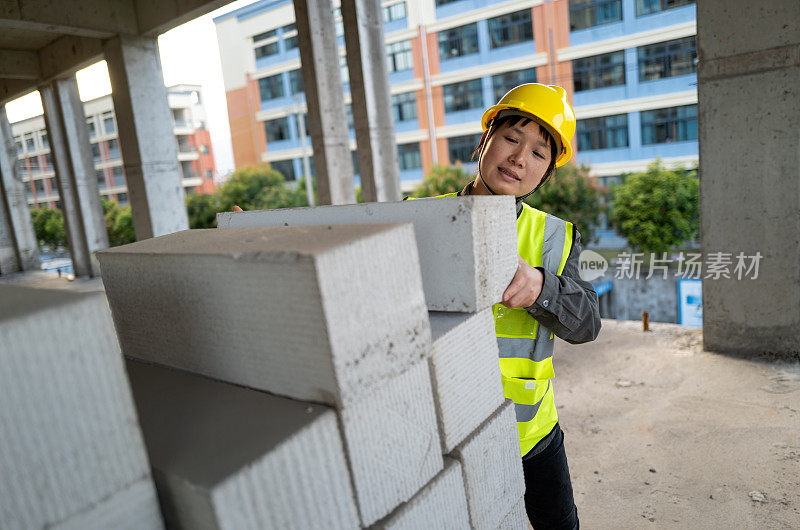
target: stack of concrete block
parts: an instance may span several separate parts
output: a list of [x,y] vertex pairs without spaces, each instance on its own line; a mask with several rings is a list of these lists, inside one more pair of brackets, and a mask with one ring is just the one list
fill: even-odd
[[143,430],[148,434],[148,452],[164,508],[164,516],[169,526],[194,529],[211,528],[246,529],[281,528],[313,528],[323,525],[328,528],[353,528],[358,526],[358,518],[335,412],[327,406],[313,405],[171,369],[128,360],[127,366]]
[[160,529],[163,525],[132,398],[107,303],[102,293],[78,293],[0,285],[0,449],[0,529],[50,528],[65,529]]
[[497,302],[513,277],[517,264],[517,249],[514,199],[510,196],[470,196],[433,199],[422,199],[389,203],[372,203],[230,213],[217,214],[218,228],[269,227],[387,223],[412,223],[415,231],[425,296],[430,311],[476,312]]
[[[335,206],[218,214],[218,227],[224,228],[330,225],[384,222],[412,222],[414,227],[432,335],[431,355],[428,360],[443,454],[456,460],[461,469],[469,516],[469,526],[477,529],[526,528],[523,500],[524,487],[517,429],[513,403],[503,398],[491,305],[500,300],[515,272],[517,263],[514,200],[510,197],[462,197],[360,205]],[[377,526],[387,528],[440,527],[420,524],[431,504],[438,504],[441,513],[451,513],[447,506],[459,504],[462,494],[457,487],[448,489],[449,501],[442,500],[445,479],[440,474],[409,502],[401,506]],[[447,517],[454,523],[443,527],[461,528],[457,517]]]
[[[105,251],[98,254],[123,353],[128,357],[199,374],[237,385],[332,407],[336,410],[361,525],[370,526],[410,499],[444,468],[428,363],[431,347],[429,325],[412,225],[353,225],[185,231]],[[226,528],[223,516],[249,500],[258,481],[284,481],[284,476],[263,465],[257,471],[252,465],[226,474],[225,483],[233,484],[219,500],[229,507],[205,511],[214,515],[209,527]],[[197,521],[189,516],[203,503],[195,497],[175,493],[168,481],[159,481],[161,497],[173,503],[169,511],[179,526],[192,527]],[[309,498],[284,489],[284,495],[262,499],[264,513],[286,513],[304,508]],[[143,423],[147,446],[153,455],[155,440],[165,437],[183,445],[192,441],[175,432],[164,434],[164,423]],[[176,468],[174,459],[152,459],[155,474],[190,483],[195,480],[186,469]],[[294,456],[316,448],[304,445],[303,436],[294,436],[290,442]],[[263,418],[268,428],[277,428],[270,417]],[[142,379],[133,380],[136,396],[143,395],[137,388]],[[264,460],[271,460],[268,447],[262,447]],[[308,528],[296,521],[287,527]],[[137,402],[143,417],[150,414]],[[243,473],[257,474],[260,478],[244,477]],[[314,480],[305,473],[301,480]]]

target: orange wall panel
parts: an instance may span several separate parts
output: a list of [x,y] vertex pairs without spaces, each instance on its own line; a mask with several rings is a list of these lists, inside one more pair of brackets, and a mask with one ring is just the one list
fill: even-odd
[[257,81],[248,78],[247,84],[243,87],[226,92],[229,120],[235,167],[240,168],[246,166],[259,164],[261,160],[261,155],[266,144],[265,132],[255,118],[260,106],[256,103],[260,100]]

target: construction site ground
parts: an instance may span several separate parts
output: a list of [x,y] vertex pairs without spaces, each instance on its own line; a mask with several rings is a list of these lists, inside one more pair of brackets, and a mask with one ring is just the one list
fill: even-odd
[[554,360],[556,375],[554,390],[582,529],[658,528],[779,529],[800,528],[800,364],[750,361],[702,350],[702,330],[672,324],[650,323],[650,331],[642,332],[642,322],[603,320],[600,334],[595,342],[579,345],[557,341]]

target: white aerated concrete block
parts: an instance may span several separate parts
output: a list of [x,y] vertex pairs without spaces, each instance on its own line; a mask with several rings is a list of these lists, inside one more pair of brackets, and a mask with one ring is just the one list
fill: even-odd
[[514,405],[512,401],[507,401],[474,433],[467,438],[452,454],[462,465],[472,528],[476,530],[496,529],[513,506],[524,494],[525,489]]
[[469,528],[469,519],[462,473],[460,464],[455,459],[445,458],[444,469],[408,502],[402,505],[389,516],[374,526],[375,530],[417,530],[426,528],[440,530],[461,530]]
[[390,379],[358,402],[343,408],[340,415],[362,522],[367,527],[388,514],[401,503],[407,501],[441,470],[443,465],[428,367],[427,362],[418,362],[403,374]]
[[90,529],[113,528],[159,529],[163,527],[142,439],[119,347],[105,296],[101,293],[79,293],[0,285],[0,528],[7,530],[38,528],[75,528]]
[[335,412],[328,407],[300,402],[162,367],[128,360],[128,370],[156,483],[169,527],[188,529],[221,529],[238,530],[331,528],[335,530],[358,527],[358,518]]
[[515,503],[510,511],[503,519],[498,527],[498,530],[528,530],[528,521],[523,496]]
[[511,196],[470,196],[412,200],[389,203],[371,203],[244,212],[238,213],[227,212],[217,214],[218,228],[269,226],[330,225],[399,222],[413,222],[416,235],[426,301],[430,310],[441,311],[476,312],[500,301],[517,268],[517,247],[515,202]]
[[341,405],[353,400],[430,353],[430,334],[412,225],[378,225],[188,230],[107,250],[97,254],[124,355],[307,401]]
[[433,343],[430,362],[443,453],[449,453],[472,432],[503,403],[504,399],[498,360],[498,351],[492,309],[488,308],[476,314],[430,312],[429,316]]

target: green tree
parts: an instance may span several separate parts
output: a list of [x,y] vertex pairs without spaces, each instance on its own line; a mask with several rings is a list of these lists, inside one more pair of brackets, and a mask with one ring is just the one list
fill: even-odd
[[412,196],[417,198],[424,197],[431,197],[448,193],[461,191],[466,184],[474,178],[474,177],[464,171],[461,166],[443,166],[434,164],[431,171],[413,191]]
[[219,211],[230,211],[235,204],[245,210],[255,210],[307,206],[308,202],[306,196],[305,188],[288,184],[280,173],[265,165],[242,168],[236,171],[230,177],[219,189]]
[[612,188],[613,206],[610,221],[620,234],[627,238],[634,249],[646,252],[667,252],[672,248],[699,236],[699,183],[696,170],[685,171],[681,168],[667,170],[659,158],[648,166],[646,172],[627,175],[625,181]]
[[221,211],[219,204],[219,197],[216,192],[211,194],[188,194],[186,198],[187,212],[189,220],[189,226],[192,229],[207,228],[212,228],[216,227],[216,216],[217,212]]
[[110,200],[104,197],[101,197],[105,223],[109,239],[109,243],[111,247],[122,245],[135,242],[136,238],[133,223],[131,205],[122,207],[114,200]]
[[59,247],[66,247],[67,243],[63,215],[59,209],[54,209],[46,207],[30,209],[35,233],[40,245],[46,245],[54,250]]
[[586,247],[595,240],[594,228],[600,224],[600,216],[604,208],[601,199],[603,188],[597,184],[589,175],[590,168],[583,165],[579,167],[570,162],[555,170],[554,174],[532,195],[525,199],[526,203],[535,208],[566,220],[572,222],[580,232],[582,244]]

